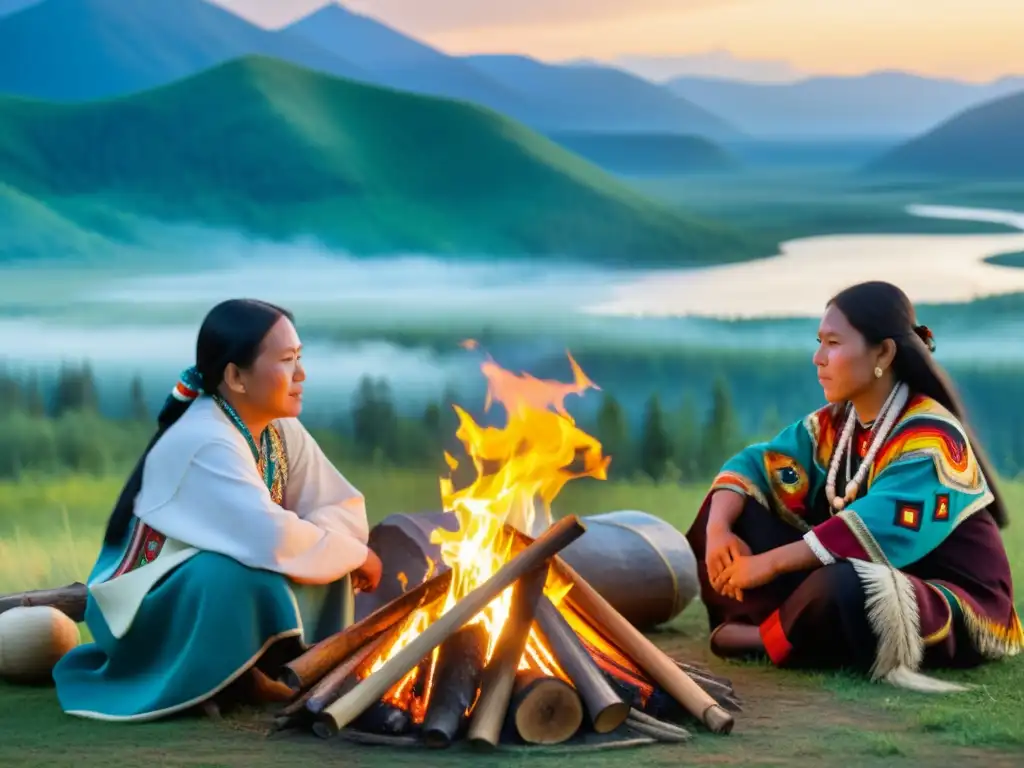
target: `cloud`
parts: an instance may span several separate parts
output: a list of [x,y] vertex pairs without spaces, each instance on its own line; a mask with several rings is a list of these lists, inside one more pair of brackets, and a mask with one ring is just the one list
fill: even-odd
[[561,26],[575,23],[586,24],[597,21],[667,12],[677,15],[681,12],[711,8],[743,2],[748,0],[610,0],[508,0],[493,2],[482,0],[353,0],[347,4],[352,10],[395,22],[407,29],[425,32],[436,32],[463,29],[505,26],[519,27],[551,24]]
[[[341,4],[353,11],[374,17],[412,33],[426,34],[478,28],[584,24],[616,18],[625,18],[664,12],[677,13],[729,5],[749,0],[597,0],[423,0],[347,0]],[[213,0],[211,1],[263,26],[279,27],[329,4],[331,0]]]

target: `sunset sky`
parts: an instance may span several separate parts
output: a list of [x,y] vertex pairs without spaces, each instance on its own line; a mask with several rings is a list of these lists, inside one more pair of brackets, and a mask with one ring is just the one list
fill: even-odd
[[[452,53],[503,52],[526,53],[548,61],[584,57],[610,60],[623,55],[678,56],[725,50],[740,58],[782,60],[804,73],[855,74],[878,69],[901,69],[923,74],[982,80],[1024,71],[1024,0],[349,0],[346,7],[375,17]],[[327,2],[323,0],[214,0],[265,26],[279,26]]]

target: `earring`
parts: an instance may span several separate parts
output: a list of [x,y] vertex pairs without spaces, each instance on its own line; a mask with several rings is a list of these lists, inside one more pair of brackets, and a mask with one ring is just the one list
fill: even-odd
[[875,378],[881,378],[883,374],[883,371],[881,367],[876,366],[874,370],[874,374]]

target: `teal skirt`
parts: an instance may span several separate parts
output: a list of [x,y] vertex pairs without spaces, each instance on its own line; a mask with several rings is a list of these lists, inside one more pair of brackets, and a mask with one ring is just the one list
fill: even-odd
[[67,714],[102,720],[145,721],[159,718],[196,706],[225,688],[266,657],[269,649],[290,643],[297,651],[345,628],[352,620],[352,598],[349,577],[328,585],[299,585],[274,572],[252,569],[222,555],[202,551],[183,563],[162,579],[147,595],[128,632],[120,640],[113,637],[96,602],[89,596],[84,619],[95,641],[70,651],[56,664],[53,675],[60,704]]

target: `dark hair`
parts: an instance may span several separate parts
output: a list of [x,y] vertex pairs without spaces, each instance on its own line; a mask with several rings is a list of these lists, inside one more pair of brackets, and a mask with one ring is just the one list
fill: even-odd
[[995,499],[988,509],[1000,528],[1008,525],[1008,515],[988,460],[966,418],[965,409],[949,376],[934,359],[932,352],[935,346],[931,332],[926,326],[918,325],[913,305],[904,292],[896,286],[880,280],[858,284],[845,289],[828,301],[840,310],[855,329],[873,346],[891,338],[897,347],[892,368],[898,380],[905,382],[913,393],[925,395],[937,401],[952,413],[961,423]]
[[[260,353],[262,342],[272,327],[283,317],[294,320],[292,313],[285,309],[263,301],[248,299],[232,299],[216,305],[206,316],[198,332],[195,364],[203,392],[214,393],[221,385],[226,367],[231,363],[243,369],[250,367]],[[121,492],[110,518],[105,536],[105,542],[113,546],[120,542],[127,529],[134,511],[134,503],[141,486],[144,464],[149,452],[160,438],[187,410],[192,401],[169,396],[157,417],[157,429]]]

